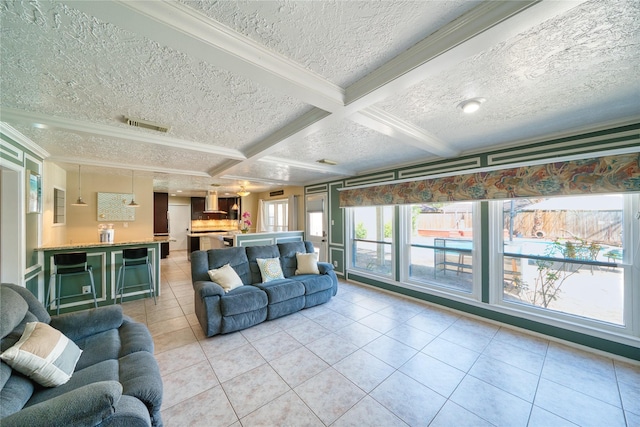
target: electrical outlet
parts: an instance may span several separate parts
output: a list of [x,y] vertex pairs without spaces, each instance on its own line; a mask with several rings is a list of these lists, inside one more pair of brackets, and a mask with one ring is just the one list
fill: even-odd
[[333,262],[334,267],[338,267],[338,262],[339,261],[335,260]]
[[82,289],[82,294],[87,294],[91,293],[91,287],[89,286],[83,286]]

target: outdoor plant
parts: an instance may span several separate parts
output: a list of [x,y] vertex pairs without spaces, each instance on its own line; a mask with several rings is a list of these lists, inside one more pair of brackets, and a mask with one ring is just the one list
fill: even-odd
[[241,228],[240,228],[242,233],[247,233],[249,230],[249,228],[252,224],[250,217],[251,216],[249,212],[245,211],[242,215]]
[[363,223],[361,222],[356,225],[355,231],[355,235],[356,239],[363,239],[367,237],[367,231]]
[[595,260],[602,246],[595,242],[589,242],[584,239],[578,238],[571,240],[557,238],[545,249],[545,259],[535,259],[536,275],[533,282],[533,290],[529,285],[519,274],[510,285],[515,289],[519,296],[525,296],[532,305],[548,308],[551,303],[559,298],[562,285],[572,276],[580,271],[584,264],[572,263],[571,260],[591,261]]

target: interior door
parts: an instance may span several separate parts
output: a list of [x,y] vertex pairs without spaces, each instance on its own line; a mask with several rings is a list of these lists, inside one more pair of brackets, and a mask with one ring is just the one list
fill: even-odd
[[191,224],[191,209],[189,205],[169,205],[169,231],[171,238],[176,240],[170,242],[170,251],[179,250],[187,250],[187,234]]
[[319,194],[307,195],[306,199],[305,207],[306,211],[306,239],[313,243],[316,253],[318,253],[318,260],[322,262],[327,262],[328,258],[328,214],[327,193],[317,193]]

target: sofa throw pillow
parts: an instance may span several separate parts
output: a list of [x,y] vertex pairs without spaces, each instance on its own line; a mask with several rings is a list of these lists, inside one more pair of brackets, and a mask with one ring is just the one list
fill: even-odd
[[256,261],[259,267],[261,274],[262,278],[262,282],[264,283],[279,279],[284,279],[284,277],[281,266],[279,258],[270,258],[266,259],[256,258]]
[[45,323],[39,322],[28,322],[20,339],[16,344],[1,354],[0,358],[17,371],[27,376],[36,382],[46,387],[54,387],[67,383],[71,377],[82,351],[75,343],[67,338],[64,334]]
[[212,281],[217,283],[223,288],[226,293],[238,287],[243,286],[242,280],[241,279],[230,264],[227,264],[217,269],[208,270],[208,274],[211,280]]
[[320,274],[317,264],[318,260],[316,253],[301,253],[296,253],[297,264],[297,268],[295,271],[295,275],[310,274]]

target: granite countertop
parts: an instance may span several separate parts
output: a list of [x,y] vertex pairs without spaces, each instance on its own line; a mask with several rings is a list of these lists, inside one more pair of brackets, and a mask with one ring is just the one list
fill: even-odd
[[142,244],[161,243],[173,241],[176,240],[168,236],[156,236],[146,239],[140,239],[128,241],[117,241],[113,243],[99,242],[93,242],[75,243],[52,245],[45,245],[35,249],[39,251],[60,250],[66,250],[88,248],[105,247],[138,245]]
[[194,231],[187,233],[188,238],[189,237],[204,237],[214,235],[231,236],[235,232],[240,232],[236,230],[232,230],[226,231],[222,230],[220,231]]

